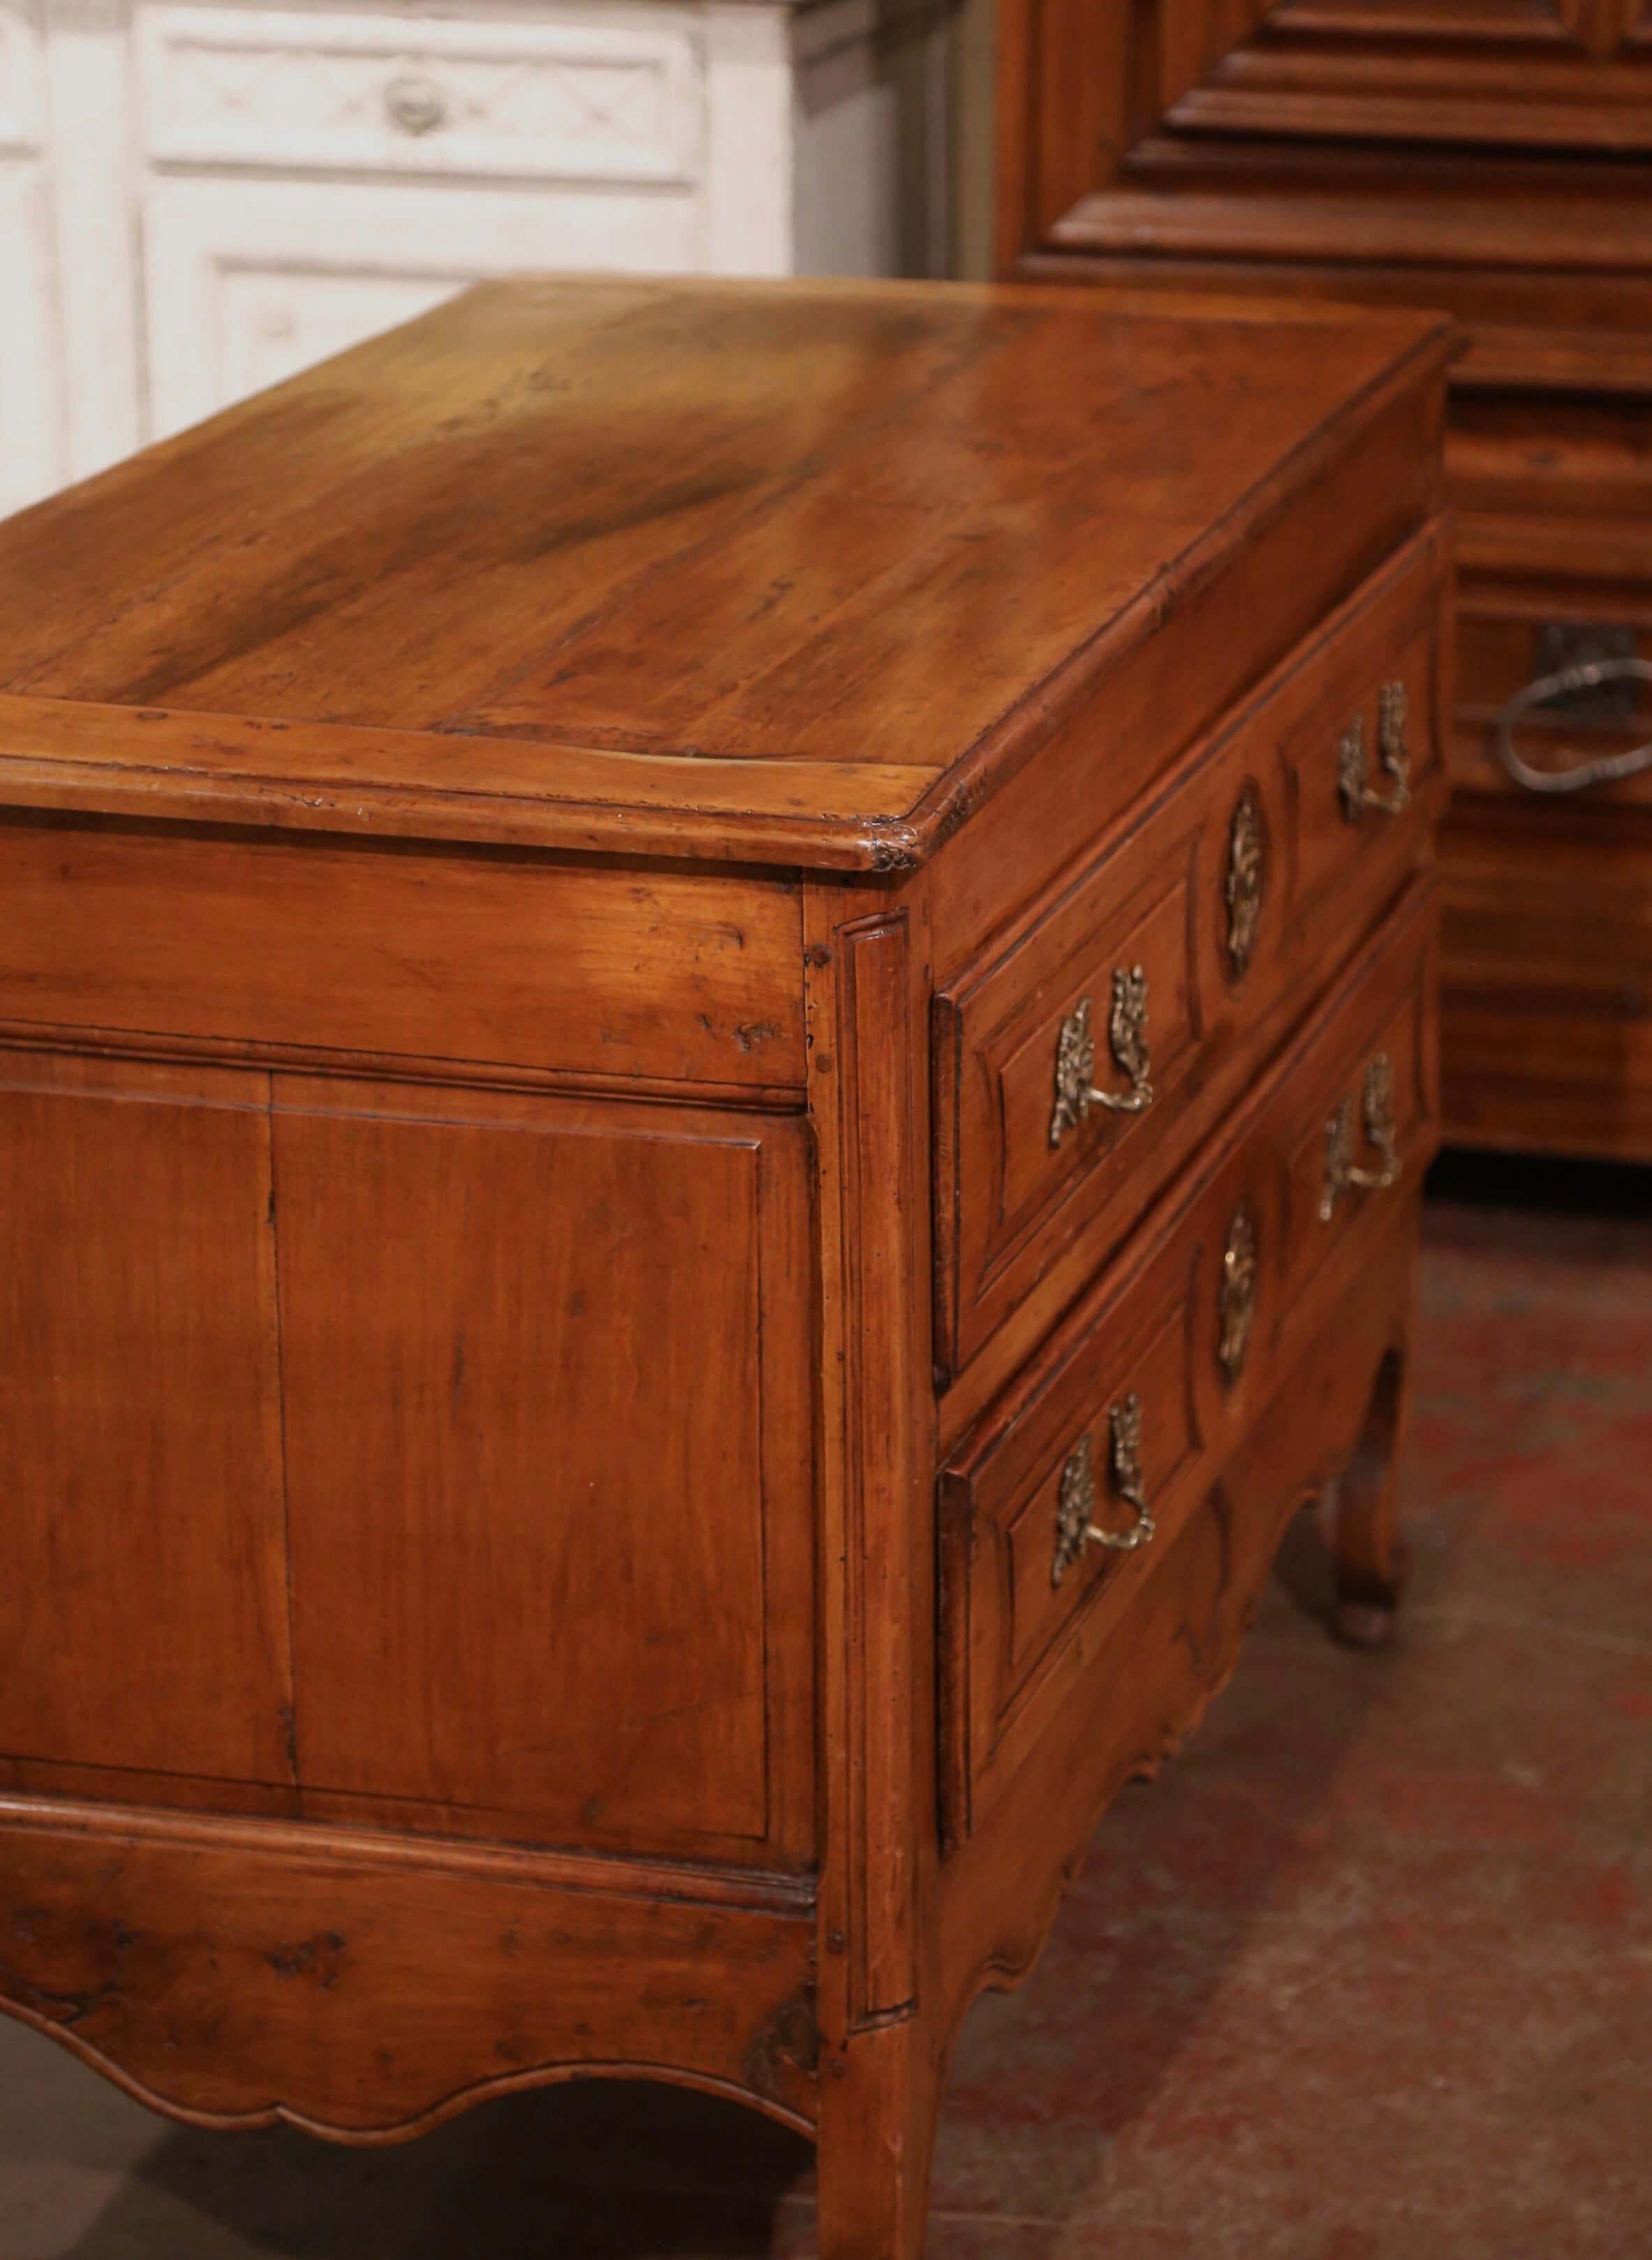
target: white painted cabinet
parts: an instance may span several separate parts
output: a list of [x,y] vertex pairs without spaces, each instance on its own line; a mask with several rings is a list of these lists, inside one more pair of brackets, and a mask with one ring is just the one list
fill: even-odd
[[46,156],[46,123],[42,20],[37,5],[0,0],[0,512],[12,508],[61,483],[66,473],[62,411],[62,354],[54,283],[54,255]]
[[656,5],[626,0],[535,6],[531,0],[452,0],[445,5],[247,7],[205,0],[0,0],[0,505],[11,507],[414,313],[474,279],[526,268],[740,273],[944,271],[948,0],[913,0],[904,14],[880,0]]

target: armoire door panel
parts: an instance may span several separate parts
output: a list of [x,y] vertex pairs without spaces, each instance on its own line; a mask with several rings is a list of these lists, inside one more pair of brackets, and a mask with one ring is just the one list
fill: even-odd
[[0,1755],[76,1767],[131,1769],[251,1782],[290,1782],[290,1701],[267,1078],[261,1075],[115,1064],[10,1050],[0,1055]]
[[1287,0],[1248,23],[1238,0],[1167,0],[1169,18],[1191,17],[1209,65],[1196,82],[1184,73],[1163,82],[1165,118],[1174,128],[1350,140],[1408,140],[1444,146],[1645,148],[1652,136],[1652,89],[1636,46],[1643,0],[1550,0],[1518,8],[1496,0],[1425,0],[1396,10],[1388,0]]
[[810,1541],[804,1175],[797,1126],[697,1113],[277,1079],[275,1119],[300,1777],[306,1792],[404,1801],[477,1834],[772,1859],[806,1832]]

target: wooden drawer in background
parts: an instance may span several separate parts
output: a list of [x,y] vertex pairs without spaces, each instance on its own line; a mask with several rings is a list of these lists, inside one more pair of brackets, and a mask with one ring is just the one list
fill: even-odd
[[[1465,587],[1458,617],[1458,698],[1448,748],[1454,791],[1503,800],[1530,816],[1535,845],[1557,799],[1532,792],[1511,780],[1494,751],[1496,719],[1507,701],[1535,679],[1595,658],[1652,658],[1652,581],[1640,592],[1547,582]],[[1628,682],[1524,714],[1516,729],[1516,746],[1522,759],[1534,768],[1559,769],[1617,755],[1652,740],[1652,684]],[[1618,809],[1652,811],[1652,772],[1565,799],[1608,824]]]
[[[940,995],[936,1006],[936,1357],[943,1380],[958,1373],[1054,1268],[1094,1267],[1214,1125],[1254,1069],[1256,1031],[1356,946],[1416,866],[1440,794],[1440,623],[1448,557],[1443,529],[1434,526],[1389,564],[1179,770],[1153,811],[1129,833],[1104,840],[1091,861],[1035,907],[996,955]],[[1365,806],[1343,785],[1355,746],[1366,790],[1392,797],[1396,780],[1382,768],[1384,712],[1395,762],[1403,734],[1411,797],[1397,813]],[[1060,1067],[1089,1043],[1096,1087],[1126,1105],[1061,1098]]]
[[[942,1471],[943,1833],[955,1845],[970,1832],[983,1803],[1048,1734],[1061,1734],[1063,1699],[1126,1611],[1351,1275],[1387,1239],[1392,1203],[1408,1197],[1434,1148],[1436,1112],[1431,890],[1420,885],[1250,1100],[1230,1136],[1170,1212],[1140,1235]],[[1086,1520],[1123,1538],[1136,1527],[1138,1490],[1154,1521],[1153,1537],[1126,1551],[1083,1539]]]
[[[1453,497],[1459,509],[1458,692],[1450,751],[1454,785],[1459,790],[1523,798],[1491,756],[1491,725],[1504,702],[1529,682],[1581,658],[1652,655],[1652,400],[1469,395],[1455,402],[1448,456]],[[1644,686],[1630,686],[1527,716],[1520,726],[1520,749],[1534,764],[1566,764],[1652,738],[1652,696]],[[1612,790],[1611,802],[1652,806],[1652,777]],[[1598,807],[1607,797],[1591,791],[1587,805]]]
[[[1454,797],[1441,837],[1442,934],[1441,1036],[1445,1135],[1465,1145],[1641,1162],[1652,1155],[1652,774],[1564,796],[1535,794],[1510,780],[1494,755],[1494,721],[1506,700],[1534,678],[1596,657],[1652,658],[1652,402],[1643,397],[1491,396],[1457,402],[1448,461],[1462,524],[1457,702],[1448,747]],[[1652,741],[1652,690],[1633,683],[1598,688],[1522,719],[1516,745],[1530,766],[1561,769]]]
[[1489,806],[1455,804],[1441,837],[1442,998],[1441,1032],[1446,1135],[1469,1145],[1643,1162],[1652,1153],[1652,809],[1512,802]]

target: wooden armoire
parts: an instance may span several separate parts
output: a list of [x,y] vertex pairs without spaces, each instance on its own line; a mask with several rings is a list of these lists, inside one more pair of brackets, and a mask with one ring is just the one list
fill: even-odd
[[[1495,717],[1525,684],[1593,659],[1652,661],[1652,0],[1000,0],[998,261],[1005,272],[1418,304],[1456,313],[1470,340],[1455,373],[1448,476],[1458,517],[1457,689],[1450,752],[1455,797],[1441,849],[1444,892],[1443,1102],[1446,1136],[1463,1144],[1652,1161],[1652,776],[1566,795],[1537,794],[1513,784],[1496,754]],[[1546,769],[1620,752],[1652,737],[1652,688],[1634,676],[1575,691],[1525,715],[1516,744],[1526,762]]]

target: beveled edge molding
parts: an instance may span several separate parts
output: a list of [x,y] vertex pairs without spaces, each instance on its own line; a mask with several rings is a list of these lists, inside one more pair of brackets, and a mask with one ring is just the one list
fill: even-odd
[[[163,822],[333,833],[354,840],[373,838],[847,873],[899,871],[914,867],[929,851],[911,816],[944,772],[938,765],[712,757],[618,750],[555,741],[303,722],[0,694],[0,809],[70,811]],[[555,791],[525,790],[519,772],[554,766]],[[475,783],[451,783],[461,763]]]
[[[1459,332],[1449,318],[1410,311],[1372,313],[1371,325],[1390,333],[1393,354],[1347,402],[1342,416],[1298,446],[1178,559],[1168,579],[1143,590],[948,763],[907,764],[706,758],[559,743],[70,701],[0,692],[0,808],[68,810],[154,820],[506,847],[876,876],[916,870],[1030,762],[1161,629],[1170,595],[1188,603],[1222,576],[1249,542],[1281,533],[1308,491],[1356,460],[1362,434],[1432,375],[1442,375],[1459,348]],[[542,767],[554,755],[558,792],[525,791],[510,764]],[[1390,529],[1394,547],[1405,546],[1434,523],[1426,506]],[[1281,637],[1275,663],[1328,618],[1324,606]],[[1030,307],[1059,301],[1040,284],[1019,293]],[[1238,322],[1262,318],[1237,298],[1223,317]],[[459,762],[486,783],[451,784]],[[1291,311],[1307,328],[1326,318],[1310,306]],[[1361,589],[1357,579],[1341,590],[1333,613]],[[128,757],[111,759],[111,744],[125,743]],[[1255,687],[1248,676],[1229,697]]]
[[278,1837],[283,1856],[344,1864],[406,1868],[424,1876],[440,1871],[620,1897],[704,1903],[785,1915],[808,1915],[815,1901],[812,1875],[704,1866],[659,1857],[543,1849],[315,1822],[88,1800],[0,1789],[0,1834],[13,1828],[208,1851],[267,1850]]

